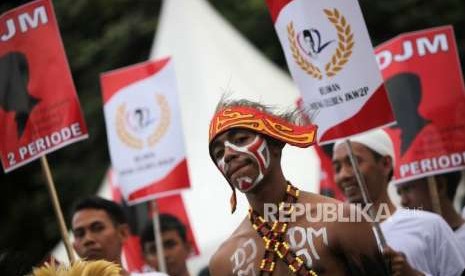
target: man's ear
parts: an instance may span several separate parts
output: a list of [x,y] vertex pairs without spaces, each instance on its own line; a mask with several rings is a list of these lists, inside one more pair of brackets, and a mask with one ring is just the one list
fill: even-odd
[[129,238],[130,234],[130,229],[128,224],[126,223],[124,223],[117,226],[117,228],[118,234],[121,239],[123,242]]
[[280,156],[282,152],[282,150],[285,145],[285,143],[272,139],[267,139],[267,142],[269,146],[270,154],[274,156]]
[[391,173],[389,172],[393,170],[393,164],[391,156],[387,155],[382,157],[382,163],[383,167],[387,173]]

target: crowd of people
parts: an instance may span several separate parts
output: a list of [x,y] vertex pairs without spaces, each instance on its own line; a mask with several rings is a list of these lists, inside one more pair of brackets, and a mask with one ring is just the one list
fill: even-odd
[[[440,191],[444,218],[431,212],[398,208],[392,202],[386,190],[392,177],[395,164],[393,144],[388,135],[380,129],[351,138],[350,145],[367,189],[368,197],[364,198],[351,162],[347,142],[340,141],[335,144],[333,155],[334,180],[345,195],[349,204],[340,204],[330,199],[303,192],[288,192],[297,190],[284,177],[280,164],[281,150],[285,143],[303,147],[311,145],[311,141],[307,144],[298,143],[289,137],[303,137],[305,133],[309,134],[313,129],[303,129],[288,119],[293,117],[286,114],[278,116],[269,113],[264,106],[243,101],[221,103],[210,128],[217,131],[210,132],[210,155],[233,189],[237,189],[245,194],[250,205],[249,215],[225,242],[211,260],[210,267],[212,275],[239,275],[253,271],[257,274],[270,275],[275,271],[280,271],[275,275],[285,275],[288,271],[300,275],[462,275],[465,271],[464,243],[459,241],[459,231],[463,224],[463,219],[457,218],[449,201],[455,192],[447,192],[446,184]],[[308,203],[314,208],[306,208],[305,213],[313,213],[319,204],[332,203],[338,214],[344,214],[352,208],[358,209],[371,208],[383,216],[370,217],[368,211],[368,221],[336,220],[328,222],[323,219],[309,223],[307,216],[296,216],[288,223],[263,220],[266,205],[271,203],[281,207],[283,203],[303,204]],[[257,256],[248,263],[233,263],[234,251],[251,243],[255,244]],[[225,113],[236,114],[245,120],[226,118],[227,123],[220,120]],[[280,130],[272,129],[272,125],[279,125],[290,131],[285,135],[275,135]],[[297,230],[306,242],[294,242]],[[400,196],[404,197],[403,192],[408,183],[398,186]],[[421,203],[409,206],[403,198],[402,203],[407,207],[424,207]],[[452,189],[456,189],[458,181],[450,183]],[[381,229],[381,233],[372,230],[376,225]],[[249,117],[255,118],[254,123],[250,123]],[[297,212],[297,206],[291,211]]]
[[[465,275],[465,221],[452,205],[460,178],[460,171],[435,176],[441,210],[439,215],[433,212],[431,198],[425,178],[395,185],[403,206],[396,206],[387,191],[396,163],[392,142],[386,132],[379,129],[352,137],[348,141],[337,141],[334,146],[332,160],[335,182],[347,198],[347,202],[300,190],[285,178],[281,165],[282,149],[287,144],[305,149],[314,144],[316,127],[301,120],[299,113],[293,112],[275,114],[266,106],[251,101],[222,99],[210,124],[209,141],[209,152],[212,160],[232,190],[231,211],[244,206],[237,206],[236,191],[244,193],[250,206],[248,214],[212,257],[208,266],[197,274],[218,276],[231,275],[387,275]],[[187,262],[192,248],[186,237],[186,228],[176,217],[168,214],[160,214],[160,228],[167,273],[157,272],[159,268],[153,223],[147,224],[140,235],[140,245],[145,263],[144,272],[132,273],[124,269],[121,255],[123,244],[130,234],[127,218],[121,206],[112,201],[92,196],[75,203],[72,216],[73,246],[80,258],[90,263],[103,260],[118,265],[120,275],[152,275],[189,276]],[[367,188],[367,197],[362,194],[350,156],[351,150]],[[337,219],[328,219],[324,212],[330,210]],[[35,275],[54,275],[42,274],[36,268]]]

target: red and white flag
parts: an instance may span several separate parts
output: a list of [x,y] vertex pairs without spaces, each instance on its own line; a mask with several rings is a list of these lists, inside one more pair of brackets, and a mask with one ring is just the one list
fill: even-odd
[[384,43],[376,48],[378,61],[383,74],[397,122],[395,126],[386,129],[394,143],[396,162],[394,173],[396,183],[403,182],[436,174],[465,169],[465,89],[452,26],[445,26],[404,34]]
[[[192,250],[190,256],[198,256],[200,252],[188,214],[181,194],[173,195],[156,199],[157,207],[160,214],[169,214],[175,216],[186,228],[186,239]],[[145,263],[140,244],[140,238],[137,233],[132,233],[123,246],[123,256],[127,269],[132,272],[137,271],[143,271]],[[129,207],[123,204],[123,208],[135,208],[135,210],[129,211],[127,212],[133,214],[139,219],[135,223],[139,226],[138,232],[144,231],[143,229],[153,217],[150,209],[150,204],[143,206],[145,207],[149,206],[146,210],[141,209],[139,205]],[[121,193],[113,170],[109,169],[107,175],[111,189],[112,200],[121,204],[123,203]],[[136,225],[131,225],[131,229],[137,229]],[[134,222],[134,220],[130,218],[129,222]]]
[[[319,194],[334,198],[335,198],[341,201],[345,201],[345,197],[343,193],[336,184],[334,180],[334,174],[332,162],[333,146],[335,145],[332,143],[328,143],[324,145],[314,145],[313,147],[319,159],[320,163],[320,169]],[[296,103],[296,105],[301,112],[303,107],[303,102],[301,98],[299,98]],[[308,116],[304,119],[308,121]]]
[[358,2],[354,0],[339,1],[333,0],[266,0],[292,76],[298,86],[305,104],[305,108],[310,114],[313,123],[318,126],[318,142],[329,142],[392,123],[394,120],[381,75],[378,68],[368,33]]
[[185,204],[183,198],[180,194],[177,194],[165,197],[156,199],[157,207],[160,214],[169,214],[176,217],[186,228],[186,234],[187,242],[192,246],[192,250],[190,256],[196,256],[200,254],[200,251],[196,241],[193,228],[188,216]]
[[52,5],[51,0],[37,0],[9,11],[0,16],[0,153],[2,166],[5,172],[11,171],[44,155],[74,142],[87,138],[87,128],[84,121],[64,50]]
[[122,194],[128,203],[132,204],[177,192],[190,186],[183,137],[174,70],[172,62],[169,58],[156,61],[150,61],[105,73],[101,76],[104,104],[104,111],[112,166],[116,174]]
[[335,198],[341,201],[345,201],[345,197],[342,191],[337,185],[334,180],[334,172],[332,162],[332,158],[333,144],[327,144],[322,146],[316,145],[313,147],[318,155],[320,162],[320,174],[319,193],[323,195]]

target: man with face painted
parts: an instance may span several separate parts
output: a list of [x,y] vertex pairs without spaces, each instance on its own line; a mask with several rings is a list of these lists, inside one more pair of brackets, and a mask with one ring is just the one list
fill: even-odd
[[[377,249],[373,233],[368,222],[346,222],[319,220],[309,220],[307,215],[297,214],[298,206],[309,206],[305,211],[314,215],[318,205],[332,205],[344,214],[357,210],[336,200],[319,195],[300,191],[285,179],[280,165],[282,148],[287,144],[304,148],[314,144],[316,135],[316,127],[310,124],[298,125],[295,113],[275,115],[262,105],[244,100],[236,101],[222,100],[219,105],[210,125],[209,140],[209,150],[212,159],[229,184],[232,189],[231,205],[233,213],[236,207],[236,189],[245,194],[250,205],[249,214],[232,234],[219,248],[210,261],[210,273],[215,276],[234,275],[362,275],[386,275],[383,260]],[[267,216],[265,211],[271,204],[285,216]]]

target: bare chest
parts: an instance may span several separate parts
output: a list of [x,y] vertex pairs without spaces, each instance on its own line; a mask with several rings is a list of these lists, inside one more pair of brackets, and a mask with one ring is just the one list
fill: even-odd
[[[330,250],[331,242],[330,234],[324,225],[315,225],[313,226],[304,225],[300,226],[290,226],[285,235],[285,243],[291,249],[292,253],[296,257],[303,261],[307,268],[312,268],[319,275],[329,275],[324,271],[331,271],[332,263],[335,262]],[[265,241],[255,233],[251,232],[250,236],[238,240],[235,250],[232,253],[229,260],[231,265],[231,269],[232,275],[245,276],[251,276],[260,275],[260,267],[263,266],[263,259],[265,255]],[[274,273],[271,275],[294,275],[284,259],[275,254],[274,260]]]

